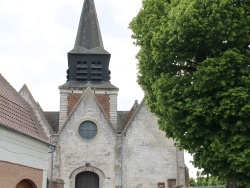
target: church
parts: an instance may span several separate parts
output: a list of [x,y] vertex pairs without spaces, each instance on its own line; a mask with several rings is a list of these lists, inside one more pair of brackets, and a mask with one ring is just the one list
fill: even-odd
[[[188,170],[184,162],[184,151],[176,148],[174,140],[165,137],[165,133],[159,129],[157,122],[157,117],[148,110],[145,99],[139,103],[136,101],[129,111],[117,111],[117,99],[119,88],[113,85],[110,81],[110,76],[109,63],[111,56],[109,52],[105,50],[99,25],[95,7],[94,0],[85,0],[83,6],[78,29],[73,49],[68,52],[68,68],[66,78],[66,83],[59,86],[60,94],[60,112],[44,112],[34,100],[26,85],[18,94],[27,102],[34,113],[45,136],[49,141],[43,141],[43,145],[50,148],[48,155],[47,165],[47,169],[43,168],[43,179],[42,188],[133,188],[168,188],[177,186],[182,187],[188,186]],[[31,185],[32,188],[41,187],[36,185]]]

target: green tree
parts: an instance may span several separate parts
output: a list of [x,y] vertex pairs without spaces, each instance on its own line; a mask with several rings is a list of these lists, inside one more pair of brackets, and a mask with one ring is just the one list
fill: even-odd
[[194,178],[190,178],[189,181],[190,186],[196,186],[196,182]]
[[212,176],[206,176],[208,177],[202,176],[198,176],[196,179],[192,178],[190,178],[190,186],[222,186],[226,184],[225,181],[220,180],[218,177]]
[[203,168],[205,173],[227,179],[227,187],[235,187],[239,186],[250,187],[250,115],[250,31],[250,0],[143,0],[143,7],[130,24],[136,45],[140,46],[140,50],[137,56],[139,62],[138,82],[144,91],[150,110],[158,116],[160,128],[166,132],[166,136],[175,139],[179,147],[194,155],[194,166]]

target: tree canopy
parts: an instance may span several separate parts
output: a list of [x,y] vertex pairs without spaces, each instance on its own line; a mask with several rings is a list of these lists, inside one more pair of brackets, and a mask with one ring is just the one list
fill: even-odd
[[148,105],[151,111],[156,114],[159,119],[160,128],[166,132],[166,136],[173,138],[177,142],[179,147],[186,150],[194,156],[194,166],[203,168],[206,173],[225,178],[229,187],[237,187],[237,185],[250,186],[250,76],[250,0],[143,0],[143,5],[137,16],[130,22],[130,27],[133,33],[132,37],[140,48],[137,55],[138,61],[138,81],[145,93]]

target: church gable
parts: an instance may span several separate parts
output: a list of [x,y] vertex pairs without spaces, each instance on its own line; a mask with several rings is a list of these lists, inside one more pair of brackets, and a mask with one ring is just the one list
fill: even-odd
[[123,131],[123,160],[122,162],[124,186],[127,187],[136,187],[142,184],[141,187],[151,187],[156,186],[160,182],[166,182],[167,179],[176,179],[176,148],[172,139],[167,139],[164,132],[160,130],[157,123],[157,119],[149,110],[146,106],[145,102],[143,100],[139,107],[130,121]]
[[62,128],[63,129],[59,131],[59,135],[67,125],[71,123],[68,122],[76,120],[81,121],[81,119],[84,119],[89,117],[91,119],[103,119],[110,128],[111,131],[115,133],[115,131],[110,121],[101,105],[98,100],[95,96],[92,90],[88,87],[85,92],[80,98],[72,110]]
[[[60,158],[59,169],[65,169],[60,172],[63,177],[70,177],[73,172],[77,169],[84,169],[87,167],[102,169],[103,173],[107,176],[114,177],[106,181],[110,182],[111,187],[113,187],[115,174],[114,170],[114,162],[115,156],[114,149],[116,145],[116,134],[111,124],[90,88],[88,88],[79,100],[75,107],[72,111],[59,134],[59,138],[58,143],[60,150]],[[65,178],[65,184],[70,185],[70,180]]]

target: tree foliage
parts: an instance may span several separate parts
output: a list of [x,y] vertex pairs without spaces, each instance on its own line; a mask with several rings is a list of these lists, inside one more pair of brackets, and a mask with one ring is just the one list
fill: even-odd
[[250,0],[144,0],[142,8],[130,24],[136,45],[140,46],[140,50],[137,56],[139,64],[138,82],[144,90],[148,105],[151,111],[158,116],[160,128],[165,131],[167,136],[175,139],[179,147],[194,155],[194,165],[203,169],[207,173],[227,179],[227,186],[235,187],[236,183],[250,186],[250,115],[250,4]]
[[191,187],[202,186],[221,186],[225,185],[225,182],[224,182],[220,180],[219,179],[218,177],[210,176],[208,177],[199,177],[196,179],[190,178],[190,185]]

